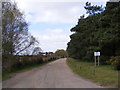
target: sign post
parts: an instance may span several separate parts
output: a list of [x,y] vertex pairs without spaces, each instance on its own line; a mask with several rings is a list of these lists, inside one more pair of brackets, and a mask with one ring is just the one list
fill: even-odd
[[99,62],[100,60],[99,55],[100,57],[100,52],[94,52],[95,60],[95,65],[96,67],[96,63],[99,67]]
[[98,57],[98,67],[99,65],[99,55]]
[[95,60],[95,68],[96,66],[96,52],[94,52]]

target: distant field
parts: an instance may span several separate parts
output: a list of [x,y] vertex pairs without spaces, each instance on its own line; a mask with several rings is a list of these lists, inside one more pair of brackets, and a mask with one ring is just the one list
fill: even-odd
[[100,66],[95,68],[94,65],[94,63],[88,62],[77,60],[76,60],[69,58],[68,60],[67,58],[67,62],[68,66],[72,69],[72,71],[81,76],[84,78],[88,79],[94,82],[98,83],[103,86],[114,87],[118,87],[118,71],[114,70],[114,68],[112,66],[108,65],[100,65]]

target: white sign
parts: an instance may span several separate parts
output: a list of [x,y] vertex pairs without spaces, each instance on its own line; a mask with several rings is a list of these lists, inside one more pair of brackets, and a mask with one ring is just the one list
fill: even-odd
[[120,0],[109,0],[109,2],[119,2]]
[[94,56],[100,56],[100,52],[94,52]]

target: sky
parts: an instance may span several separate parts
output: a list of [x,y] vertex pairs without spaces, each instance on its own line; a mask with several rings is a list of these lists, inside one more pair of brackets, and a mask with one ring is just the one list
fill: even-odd
[[98,0],[15,0],[13,1],[17,2],[18,7],[20,10],[20,11],[24,13],[26,21],[29,23],[29,31],[39,42],[39,46],[43,51],[44,52],[50,52],[48,51],[54,52],[59,49],[63,49],[66,50],[67,44],[70,40],[70,38],[69,36],[74,32],[70,32],[70,29],[76,25],[81,15],[86,14],[86,12],[84,8],[86,2],[88,1],[95,5],[101,5],[105,6],[108,0],[99,0],[99,2],[95,2]]

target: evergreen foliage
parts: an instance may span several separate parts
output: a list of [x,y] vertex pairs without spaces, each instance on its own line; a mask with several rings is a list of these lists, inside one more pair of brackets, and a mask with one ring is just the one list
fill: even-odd
[[[120,21],[119,23],[120,17],[120,2],[111,2],[107,3],[106,7],[104,11],[103,10],[102,12],[103,8],[100,6],[92,6],[90,5],[92,4],[87,2],[85,8],[87,12],[88,14],[89,12],[89,16],[85,18],[82,16],[79,20],[77,25],[71,29],[72,32],[76,32],[70,36],[71,39],[69,43],[67,49],[70,58],[71,57],[77,59],[83,60],[87,60],[91,61],[94,60],[93,53],[96,51],[100,51],[101,53],[101,59],[103,63],[106,63],[106,59],[107,60],[112,56],[119,56],[120,54]],[[101,14],[100,12],[99,12],[97,11],[101,11]]]

